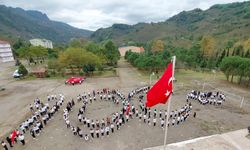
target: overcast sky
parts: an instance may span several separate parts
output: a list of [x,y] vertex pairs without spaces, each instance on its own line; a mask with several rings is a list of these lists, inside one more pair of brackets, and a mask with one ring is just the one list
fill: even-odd
[[20,7],[26,10],[38,10],[43,12],[47,14],[50,19],[64,22],[76,27],[85,29],[94,30],[103,27],[103,28],[108,27],[115,23],[135,24],[139,22],[156,22],[163,21],[172,16],[184,10],[191,10],[195,8],[207,9],[211,6],[215,4],[219,4],[244,1],[245,0],[0,0],[0,4],[15,7]]

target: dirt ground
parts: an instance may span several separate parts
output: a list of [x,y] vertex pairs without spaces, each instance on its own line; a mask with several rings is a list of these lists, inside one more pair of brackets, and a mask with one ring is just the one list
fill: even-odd
[[[72,98],[76,99],[77,94],[102,88],[118,89],[126,95],[131,90],[145,85],[149,82],[140,77],[140,73],[133,68],[122,58],[118,64],[117,72],[119,77],[101,78],[88,78],[82,85],[70,86],[64,85],[64,80],[45,80],[17,81],[8,76],[12,74],[13,68],[10,64],[1,66],[0,82],[0,86],[4,86],[6,90],[0,92],[0,138],[14,128],[29,114],[29,105],[37,96],[44,101],[48,94],[55,94],[64,93],[67,102]],[[25,134],[27,144],[23,146],[17,143],[13,149],[26,149],[49,150],[56,149],[67,150],[72,149],[103,150],[140,150],[144,148],[151,147],[163,144],[164,136],[164,131],[159,127],[152,127],[139,122],[137,119],[133,119],[117,132],[108,137],[101,139],[95,139],[92,141],[86,142],[78,137],[75,137],[70,130],[66,128],[62,115],[63,112],[61,108],[53,120],[49,122],[47,126],[36,140],[32,139],[29,134]],[[193,102],[193,111],[197,111],[197,118],[189,118],[185,123],[169,128],[169,134],[167,143],[177,142],[203,136],[230,131],[238,129],[245,128],[250,125],[250,108],[249,104],[250,90],[238,87],[227,83],[219,79],[209,82],[213,87],[222,89],[236,95],[245,95],[245,104],[242,109],[239,108],[240,100],[235,97],[230,96],[222,106],[201,105],[197,102]],[[193,89],[202,89],[201,79],[194,76],[180,76],[185,83],[177,82],[175,88],[175,92],[171,102],[173,109],[179,108],[185,104],[186,94]],[[112,103],[104,102],[95,102],[88,107],[87,117],[92,118],[102,118],[120,109]],[[77,111],[81,104],[77,104],[74,110],[70,115],[70,120],[77,125]],[[156,106],[158,108],[166,109],[167,105]],[[212,90],[215,89],[207,85],[205,90]],[[196,83],[196,80],[201,81]]]

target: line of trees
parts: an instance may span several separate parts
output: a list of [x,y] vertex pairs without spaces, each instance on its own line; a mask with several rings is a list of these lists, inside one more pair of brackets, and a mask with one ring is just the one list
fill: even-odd
[[[229,81],[229,78],[232,83],[234,81],[234,77],[237,77],[238,79],[238,84],[244,84],[248,86],[249,86],[250,82],[250,58],[243,58],[239,56],[231,56],[229,57],[225,57],[222,61],[220,65],[221,70],[224,72],[228,81]],[[230,78],[231,75],[231,80]]]
[[238,83],[241,84],[249,85],[250,80],[249,71],[250,63],[249,65],[250,55],[250,39],[243,41],[228,40],[226,44],[224,49],[216,49],[215,41],[212,36],[203,36],[199,42],[193,43],[193,46],[189,48],[175,47],[170,45],[166,45],[160,40],[156,40],[145,43],[133,43],[138,46],[142,46],[146,49],[144,53],[134,53],[130,51],[126,53],[125,57],[131,64],[139,69],[151,71],[159,70],[163,70],[168,62],[169,62],[170,56],[176,55],[177,61],[176,68],[186,68],[204,71],[206,70],[215,69],[220,70],[225,73],[228,81],[231,76],[230,82],[234,82],[234,78],[238,78]]
[[166,50],[161,51],[163,52],[148,52],[142,53],[140,54],[135,52],[129,51],[128,50],[125,54],[125,59],[127,60],[134,66],[141,70],[146,70],[151,72],[153,71],[157,72],[160,70],[164,69],[167,64],[169,63],[170,59],[170,53]]

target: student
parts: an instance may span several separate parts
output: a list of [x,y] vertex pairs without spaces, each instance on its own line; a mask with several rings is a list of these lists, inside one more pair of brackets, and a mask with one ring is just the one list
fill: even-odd
[[116,122],[117,129],[118,131],[120,127],[119,126],[119,121]]
[[159,118],[163,117],[162,116],[162,113],[160,109],[159,114]]
[[19,141],[23,144],[21,145],[25,145],[24,135],[22,134],[21,133],[18,137]]
[[9,144],[10,147],[13,147],[12,142],[9,136],[8,137],[7,135],[6,140]]
[[101,135],[103,138],[104,134],[104,129],[105,128],[101,127]]
[[120,117],[119,122],[119,126],[121,126],[123,121],[122,120]]
[[126,122],[128,122],[129,118],[128,114],[127,116],[126,114]]
[[94,131],[92,127],[90,130],[91,137],[94,138]]
[[175,124],[175,118],[173,118],[172,121],[172,126],[176,125]]
[[196,112],[194,112],[193,117],[196,118]]
[[155,108],[154,113],[154,118],[155,118],[157,114],[157,110]]
[[93,129],[94,127],[95,129],[95,123],[93,119],[91,123]]
[[144,114],[143,118],[144,116],[143,120],[144,118],[144,123],[146,123],[146,119],[147,119],[146,115]]
[[79,122],[82,122],[82,114],[78,114],[78,118]]
[[142,113],[140,111],[139,116],[139,121],[141,121],[142,117]]
[[95,133],[96,131],[96,137],[99,138],[99,131],[100,133],[99,129],[100,128],[96,129]]
[[70,126],[70,122],[68,118],[65,122],[66,122],[66,125],[68,129]]
[[180,120],[180,116],[178,116],[177,119],[177,126],[179,124]]
[[165,119],[167,118],[167,114],[168,114],[167,110],[165,110],[165,117],[164,115]]
[[1,143],[4,149],[4,150],[8,150],[7,144],[3,141]]
[[113,122],[110,126],[112,134],[113,132],[114,134],[114,126]]
[[90,119],[86,119],[88,129],[90,126]]
[[101,126],[104,127],[105,126],[105,122],[103,118],[101,121]]
[[149,107],[148,114],[148,118],[152,117],[151,116],[151,109]]
[[30,131],[30,133],[33,138],[34,140],[36,136],[35,137],[35,132],[32,128]]
[[164,128],[164,119],[161,119],[160,125],[161,123],[161,128]]
[[84,138],[86,142],[87,141],[89,140],[89,135],[87,134],[86,133]]
[[138,117],[138,113],[139,115],[138,109],[135,110],[136,117]]
[[105,131],[107,135],[108,137],[109,135],[109,130],[110,130],[109,126],[106,126]]
[[83,131],[80,129],[78,132],[79,137],[82,138],[83,138]]
[[151,125],[151,121],[149,117],[148,116],[148,120],[147,118],[148,125]]
[[153,125],[156,126],[156,118],[153,118]]

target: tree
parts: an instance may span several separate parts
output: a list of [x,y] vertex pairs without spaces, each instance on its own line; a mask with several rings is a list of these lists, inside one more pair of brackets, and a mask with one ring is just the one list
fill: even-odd
[[162,52],[164,49],[164,42],[161,40],[156,40],[152,42],[152,47],[151,48],[153,52],[160,52],[158,51]]
[[201,47],[202,53],[204,58],[209,58],[213,56],[214,54],[215,43],[214,39],[210,36],[203,36],[202,40],[201,41]]
[[249,80],[250,74],[250,59],[248,58],[244,58],[237,56],[233,56],[229,57],[225,57],[222,61],[220,65],[220,69],[224,72],[227,78],[228,81],[231,74],[231,82],[233,82],[234,76],[238,76],[239,78],[239,82],[237,83],[241,83],[243,77]]
[[43,59],[48,56],[48,49],[45,48],[41,46],[30,46],[26,55],[30,58],[28,59],[31,59],[36,60]]
[[246,58],[250,58],[250,49],[248,49],[245,55]]
[[72,73],[74,74],[74,68],[78,68],[79,74],[83,66],[89,64],[100,65],[105,62],[104,61],[96,55],[81,48],[69,48],[64,52],[62,52],[59,56],[59,62],[62,67],[70,68]]
[[226,50],[224,49],[220,56],[219,56],[216,64],[217,68],[218,66],[221,62],[222,60],[226,55]]
[[112,65],[116,65],[118,60],[120,56],[120,54],[117,47],[115,45],[110,39],[109,41],[107,41],[104,45],[103,53],[106,58],[106,59],[108,63],[108,64]]
[[233,47],[234,43],[234,41],[233,40],[229,40],[226,45],[227,53],[226,55],[228,58],[229,54],[229,50]]
[[24,65],[22,63],[20,66],[19,64],[18,73],[24,75],[22,76],[26,76],[28,73],[28,72]]
[[242,45],[238,45],[238,46],[234,48],[233,54],[232,56],[234,56],[234,55],[237,56],[242,56],[243,58],[244,54],[244,50]]

